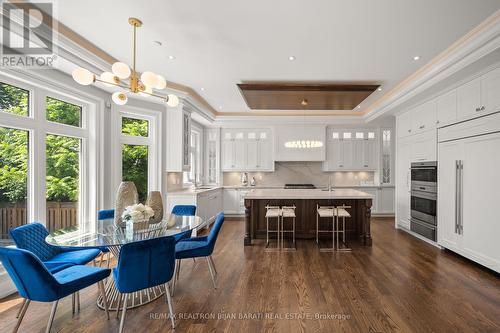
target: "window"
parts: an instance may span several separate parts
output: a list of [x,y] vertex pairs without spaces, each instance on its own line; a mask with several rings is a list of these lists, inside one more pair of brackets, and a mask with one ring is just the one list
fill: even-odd
[[364,133],[362,132],[356,132],[356,139],[364,139]]
[[10,228],[16,227],[27,223],[28,213],[27,209],[28,191],[29,132],[25,130],[14,129],[5,127],[0,127],[0,227],[1,239],[9,238],[8,232]]
[[[79,212],[80,194],[80,165],[81,139],[59,135],[49,134],[46,137],[46,196],[47,218],[47,228],[52,231],[64,228],[77,229],[80,224],[78,210]],[[68,118],[61,117],[66,121]]]
[[29,91],[24,89],[0,82],[0,111],[15,114],[21,116],[29,116]]
[[63,93],[63,88],[58,92],[45,90],[44,82],[40,82],[35,79],[31,82],[39,86],[32,86],[22,82],[16,83],[14,79],[6,78],[10,83],[0,82],[0,109],[3,113],[0,122],[0,230],[4,238],[9,228],[35,221],[43,223],[51,232],[63,228],[71,230],[83,227],[89,230],[95,226],[92,210],[95,210],[95,202],[91,203],[90,194],[87,190],[90,177],[95,178],[96,167],[90,171],[90,163],[95,160],[96,155],[95,134],[90,137],[87,122],[91,105],[79,99]]
[[368,139],[371,139],[369,140],[374,139],[375,139],[375,132],[368,132]]
[[332,139],[339,139],[339,133],[337,132],[332,132]]
[[136,188],[139,195],[139,202],[145,203],[147,198],[150,186],[150,171],[152,164],[150,161],[151,155],[150,120],[128,115],[121,116],[121,147],[122,181],[129,181],[134,182]]
[[194,183],[200,183],[201,179],[201,147],[200,132],[194,129],[191,130],[190,147],[190,161],[189,166],[190,164],[190,170],[186,172],[183,172],[183,181],[185,184]]
[[391,176],[392,153],[392,146],[391,129],[383,129],[382,132],[382,184],[390,184],[392,175]]
[[343,135],[343,139],[351,139],[351,132],[344,132]]
[[77,105],[66,102],[53,98],[46,96],[46,114],[47,120],[63,124],[72,126],[81,127],[81,119],[82,107]]

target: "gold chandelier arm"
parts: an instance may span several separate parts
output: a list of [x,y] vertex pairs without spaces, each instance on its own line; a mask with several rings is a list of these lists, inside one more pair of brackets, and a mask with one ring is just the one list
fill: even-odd
[[106,84],[112,85],[118,87],[126,89],[130,89],[129,88],[127,85],[121,84],[117,84],[113,82],[110,82],[102,80],[97,78],[97,76],[96,75],[95,80],[96,82],[100,82]]

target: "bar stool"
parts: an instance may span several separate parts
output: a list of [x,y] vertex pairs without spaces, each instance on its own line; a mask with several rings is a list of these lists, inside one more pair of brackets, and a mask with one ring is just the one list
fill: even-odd
[[[351,206],[347,206],[343,204],[341,206],[337,206],[334,211],[336,224],[335,229],[337,249],[337,251],[351,251],[351,250],[347,245],[345,241],[345,235],[346,231],[345,226],[345,221],[346,217],[351,217],[351,216],[347,210],[351,208]],[[343,248],[340,248],[339,235],[340,232],[342,235],[342,240]],[[342,218],[342,230],[339,229],[339,219]]]
[[[296,207],[295,205],[291,206],[282,206],[281,211],[281,249],[287,251],[295,251],[296,249],[295,233],[296,217],[295,211]],[[284,233],[292,233],[292,237],[293,247],[284,247]],[[288,218],[292,223],[292,229],[290,230],[291,229],[284,230],[285,218]]]
[[[332,248],[320,248],[320,252],[333,252],[335,249],[335,237],[336,233],[335,224],[335,206],[321,206],[317,204],[316,227],[316,242],[319,247],[319,233],[332,233]],[[319,218],[332,218],[332,230],[319,230]]]
[[[279,250],[280,246],[280,226],[281,210],[279,206],[272,206],[266,205],[266,216],[265,214],[266,222],[266,250],[269,251],[275,250]],[[267,248],[269,244],[269,234],[272,233],[276,233],[277,237],[277,245],[276,249],[273,249]],[[277,225],[276,229],[270,229],[269,227],[269,223],[271,218],[276,218],[277,220]]]

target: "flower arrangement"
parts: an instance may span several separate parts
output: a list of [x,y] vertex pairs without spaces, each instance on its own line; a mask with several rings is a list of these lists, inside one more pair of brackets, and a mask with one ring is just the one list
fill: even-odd
[[139,222],[149,221],[150,218],[154,216],[154,211],[151,207],[138,203],[140,204],[135,204],[131,206],[127,206],[121,217],[124,222],[130,222],[134,223]]

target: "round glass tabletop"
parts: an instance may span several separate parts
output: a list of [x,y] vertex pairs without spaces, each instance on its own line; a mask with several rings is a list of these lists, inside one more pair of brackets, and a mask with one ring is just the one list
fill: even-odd
[[115,226],[111,220],[104,221],[104,226],[97,232],[91,232],[84,230],[59,230],[52,233],[45,239],[48,244],[56,246],[73,247],[91,248],[107,246],[119,246],[137,241],[175,235],[190,230],[198,229],[203,223],[202,219],[198,216],[180,216],[172,214],[166,214],[161,222],[155,223],[150,223],[145,226],[141,223],[135,227],[129,224],[123,227]]

